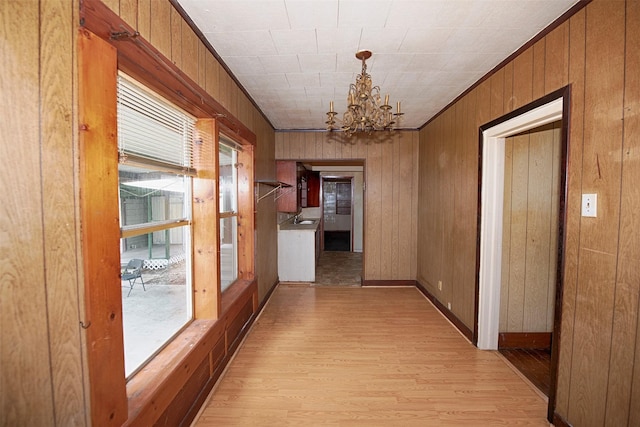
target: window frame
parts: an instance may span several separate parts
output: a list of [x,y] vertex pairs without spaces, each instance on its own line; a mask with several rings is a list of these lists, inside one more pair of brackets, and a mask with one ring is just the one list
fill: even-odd
[[[126,422],[153,424],[177,394],[181,384],[186,384],[191,375],[183,371],[184,366],[200,360],[217,346],[212,340],[228,327],[220,316],[232,316],[240,309],[237,302],[251,294],[255,311],[257,297],[254,268],[253,152],[256,136],[219,103],[162,55],[100,1],[84,0],[80,10],[80,27],[77,38],[78,54],[78,157],[79,213],[81,218],[82,274],[84,281],[84,314],[80,321],[86,348],[88,398],[92,425],[121,425]],[[208,162],[193,179],[192,249],[193,253],[194,320],[150,362],[127,382],[125,381],[121,289],[119,285],[120,261],[119,247],[120,229],[119,224],[116,123],[116,77],[119,69],[198,118],[196,125],[204,141],[209,136],[212,142],[220,129],[240,141],[251,163],[239,189],[239,235],[243,237],[238,260],[241,277],[222,298],[219,286],[219,254],[215,247],[219,220],[217,203],[216,150],[209,150],[212,159],[204,159],[206,144],[197,145],[193,151],[200,150],[201,161]],[[115,27],[125,36],[111,37]]]

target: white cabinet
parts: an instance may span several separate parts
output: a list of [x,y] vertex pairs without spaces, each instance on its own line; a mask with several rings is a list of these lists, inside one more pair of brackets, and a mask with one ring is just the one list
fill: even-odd
[[304,229],[287,229],[278,231],[278,273],[280,282],[315,282],[315,269],[317,257],[317,232],[315,227]]

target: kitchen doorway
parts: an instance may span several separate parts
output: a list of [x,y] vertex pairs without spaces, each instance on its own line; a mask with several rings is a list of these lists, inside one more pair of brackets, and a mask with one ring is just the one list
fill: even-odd
[[[307,170],[319,173],[320,177],[319,188],[319,201],[318,216],[320,220],[320,226],[318,230],[320,240],[318,261],[316,267],[316,279],[314,285],[347,286],[361,286],[364,263],[363,247],[364,243],[364,161],[322,161],[300,160]],[[331,199],[329,206],[325,207],[325,199]],[[330,183],[329,188],[325,189],[325,183]]]

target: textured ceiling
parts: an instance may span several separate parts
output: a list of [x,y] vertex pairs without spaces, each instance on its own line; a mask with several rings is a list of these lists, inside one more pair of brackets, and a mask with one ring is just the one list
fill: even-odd
[[578,2],[572,0],[174,0],[182,7],[240,83],[277,130],[324,129],[330,100],[334,100],[336,112],[345,112],[347,89],[361,70],[361,62],[354,56],[358,50],[367,49],[374,53],[366,63],[374,85],[380,86],[382,95],[389,93],[391,106],[401,100],[404,117],[400,127],[415,129],[421,126],[470,86]]

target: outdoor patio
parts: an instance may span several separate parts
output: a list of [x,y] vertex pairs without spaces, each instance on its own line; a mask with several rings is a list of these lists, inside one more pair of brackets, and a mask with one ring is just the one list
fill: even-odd
[[[190,320],[191,314],[187,309],[191,303],[191,295],[187,294],[186,277],[186,262],[181,245],[170,245],[169,253],[170,259],[165,258],[167,252],[165,245],[153,245],[150,252],[148,247],[130,249],[121,254],[121,265],[123,269],[131,259],[144,259],[142,274],[144,285],[137,279],[132,289],[127,280],[121,281],[122,293],[123,321],[125,356],[125,370],[127,377],[156,352]],[[232,278],[231,245],[221,245],[221,268],[222,284],[229,284]],[[149,259],[150,254],[153,258]]]

